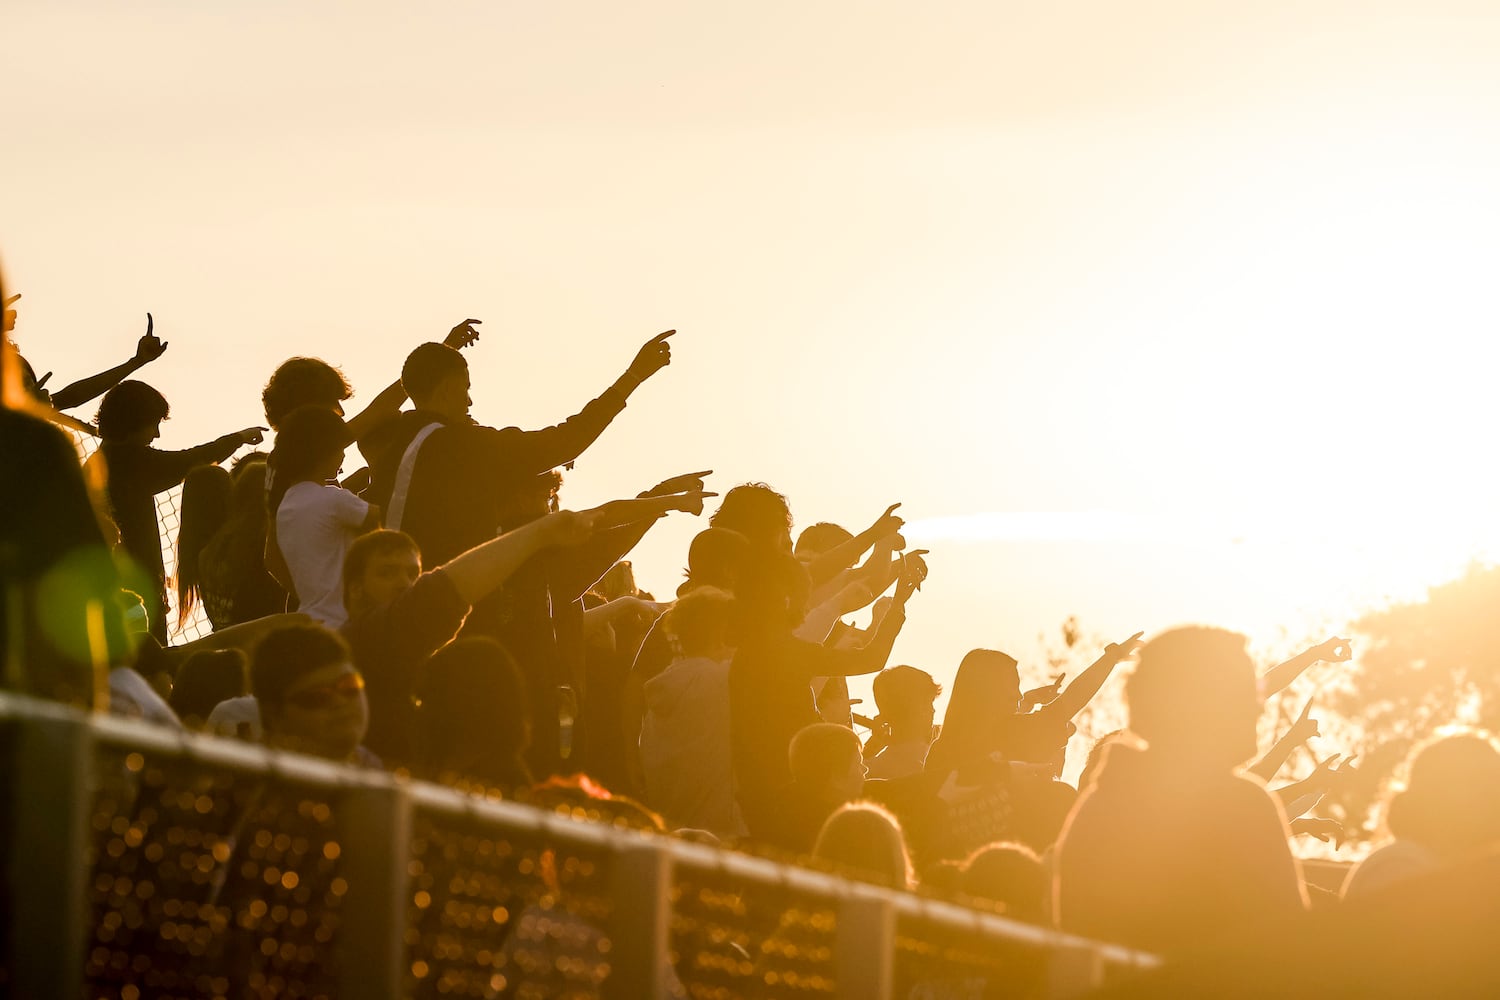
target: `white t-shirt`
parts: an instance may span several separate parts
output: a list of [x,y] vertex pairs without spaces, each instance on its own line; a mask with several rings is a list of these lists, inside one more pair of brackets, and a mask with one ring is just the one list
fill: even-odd
[[346,553],[368,516],[369,505],[353,493],[336,486],[327,486],[311,482],[300,482],[288,489],[277,512],[276,525],[279,546],[292,577],[298,601],[298,610],[331,629],[340,629],[348,619],[343,600],[343,566]]

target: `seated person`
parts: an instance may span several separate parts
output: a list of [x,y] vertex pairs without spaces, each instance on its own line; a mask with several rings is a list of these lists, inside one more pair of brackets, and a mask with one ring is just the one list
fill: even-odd
[[1256,725],[1261,705],[1245,637],[1224,630],[1196,627],[1168,631],[1141,648],[1139,663],[1126,688],[1130,733],[1146,744],[1140,750],[1125,742],[1111,744],[1099,773],[1070,814],[1058,844],[1053,889],[1053,917],[1066,931],[1174,956],[1246,928],[1296,917],[1308,904],[1299,870],[1288,845],[1290,832],[1279,803],[1259,781],[1236,772],[1257,754]]
[[1386,806],[1386,827],[1395,839],[1374,850],[1349,873],[1341,892],[1345,899],[1364,897],[1392,885],[1475,856],[1500,842],[1500,751],[1488,735],[1472,731],[1440,738],[1422,745],[1411,755],[1407,787],[1390,798]]
[[530,721],[521,671],[500,643],[485,637],[455,639],[433,654],[420,671],[415,729],[418,773],[426,778],[476,791],[497,791],[509,797],[533,783],[523,755],[530,740]]
[[792,738],[788,752],[792,783],[781,788],[776,796],[776,807],[768,816],[764,833],[757,836],[771,844],[802,855],[810,852],[825,822],[840,807],[859,798],[863,792],[866,773],[859,739],[851,730],[833,723],[815,723],[802,729]]
[[267,635],[255,647],[250,665],[250,690],[258,705],[265,743],[270,747],[376,768],[380,760],[361,746],[370,720],[362,676],[353,664],[350,648],[339,635],[317,624],[282,628]]
[[900,824],[894,816],[879,805],[861,802],[842,805],[831,814],[818,833],[811,855],[814,859],[826,862],[849,877],[889,888],[907,890],[914,888],[916,881]]

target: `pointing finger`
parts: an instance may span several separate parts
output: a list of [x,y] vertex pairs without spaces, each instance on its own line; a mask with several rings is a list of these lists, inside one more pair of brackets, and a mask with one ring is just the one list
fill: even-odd
[[49,371],[35,382],[35,386],[39,389],[45,386],[45,385],[52,376],[53,372]]
[[669,338],[675,334],[677,330],[673,329],[659,334],[654,337],[648,342],[648,346],[651,345],[663,344]]
[[148,326],[146,334],[147,338],[151,336],[154,328],[154,321],[151,313],[147,312],[148,322]]

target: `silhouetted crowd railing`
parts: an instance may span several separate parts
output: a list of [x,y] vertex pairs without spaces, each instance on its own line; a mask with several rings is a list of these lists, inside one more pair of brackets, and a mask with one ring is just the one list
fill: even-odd
[[160,728],[0,694],[0,743],[7,800],[27,807],[7,810],[0,831],[9,864],[0,906],[8,937],[0,962],[0,980],[17,997],[326,996],[381,998],[441,996],[602,997],[823,996],[861,998],[983,995],[984,984],[1005,984],[1004,995],[1069,996],[1158,963],[1151,956],[948,904],[684,841],[625,830],[588,818],[464,795],[445,788],[210,737],[168,734]]

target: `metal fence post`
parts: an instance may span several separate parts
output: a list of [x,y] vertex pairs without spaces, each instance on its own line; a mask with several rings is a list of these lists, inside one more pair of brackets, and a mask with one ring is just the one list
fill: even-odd
[[6,804],[9,825],[7,875],[12,894],[10,906],[11,927],[5,932],[16,997],[81,997],[84,985],[84,956],[89,929],[87,852],[92,805],[90,797],[94,735],[86,719],[40,715],[13,719],[15,756],[11,763],[12,800]]
[[398,1000],[405,996],[406,950],[404,935],[406,916],[409,854],[412,823],[410,800],[404,788],[390,781],[346,790],[339,795],[336,807],[342,876],[348,883],[336,945],[335,959],[341,996],[365,1000]]
[[1050,948],[1047,963],[1047,996],[1056,1000],[1064,1000],[1090,992],[1102,985],[1102,967],[1101,956],[1095,946],[1070,943],[1057,943]]
[[604,983],[604,996],[609,1000],[652,1000],[670,997],[668,987],[672,974],[668,960],[673,859],[665,848],[652,842],[626,842],[616,847],[612,861],[612,895],[614,901],[610,926],[611,948],[611,971]]
[[837,995],[848,1000],[890,1000],[893,991],[896,915],[893,901],[884,893],[865,891],[856,888],[839,903],[835,948]]

